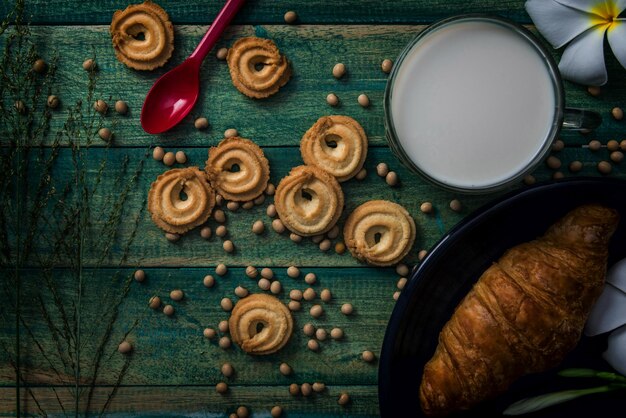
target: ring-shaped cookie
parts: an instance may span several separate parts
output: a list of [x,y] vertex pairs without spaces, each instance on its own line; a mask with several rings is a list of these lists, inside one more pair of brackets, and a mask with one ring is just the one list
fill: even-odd
[[274,353],[286,345],[292,335],[293,327],[293,318],[288,308],[276,297],[264,294],[254,294],[239,300],[233,309],[229,321],[229,330],[233,341],[249,354],[262,355]]
[[209,151],[205,169],[211,184],[225,199],[236,201],[250,201],[261,195],[267,186],[270,172],[269,163],[260,147],[251,140],[239,137],[231,137],[223,140],[215,147],[211,147]]
[[389,266],[397,263],[408,254],[416,238],[416,227],[414,221],[406,209],[400,205],[393,202],[382,200],[373,200],[365,203],[356,208],[349,216],[344,226],[344,239],[347,247],[355,258],[379,266]]
[[208,219],[215,204],[215,193],[208,183],[205,173],[197,167],[187,167],[189,168],[174,169],[167,171],[159,176],[155,182],[153,182],[148,194],[148,208],[154,221],[157,226],[167,232],[182,234],[195,227],[204,223]]
[[274,94],[290,79],[291,71],[288,61],[271,40],[253,37],[246,37],[238,40],[229,48],[227,59],[232,80],[236,88],[242,93],[251,98],[265,98]]
[[318,167],[305,165],[293,168],[288,175],[281,180],[276,190],[274,200],[277,212],[283,224],[293,232],[302,236],[310,236],[322,234],[330,230],[337,222],[343,210],[344,200],[343,192],[335,177]]
[[118,60],[129,67],[139,70],[151,70],[163,66],[171,57],[174,46],[174,29],[167,13],[158,5],[150,1],[146,1],[141,4],[129,5],[124,11],[119,10],[114,13],[110,28],[113,46]]
[[362,168],[367,154],[368,144],[367,136],[359,123],[351,117],[337,115],[321,117],[304,135],[301,141],[300,148],[303,160],[308,165],[314,165],[332,174],[340,182],[346,181],[356,175]]

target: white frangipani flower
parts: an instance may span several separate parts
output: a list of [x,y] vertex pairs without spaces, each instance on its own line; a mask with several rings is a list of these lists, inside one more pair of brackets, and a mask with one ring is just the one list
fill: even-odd
[[554,48],[559,48],[569,43],[563,53],[560,63],[559,68],[564,79],[587,85],[604,85],[607,81],[607,74],[604,58],[604,41],[605,35],[614,54],[622,66],[626,68],[626,18],[618,16],[626,9],[626,0],[528,0],[525,4],[526,9],[540,33],[551,43]]

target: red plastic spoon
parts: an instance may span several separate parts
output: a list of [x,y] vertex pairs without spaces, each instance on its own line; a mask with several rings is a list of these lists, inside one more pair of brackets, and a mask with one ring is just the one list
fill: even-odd
[[213,47],[225,29],[246,0],[228,0],[194,51],[183,63],[166,73],[157,80],[148,93],[143,105],[140,118],[142,127],[147,133],[156,134],[164,132],[170,129],[180,122],[193,108],[197,100],[199,92],[199,74],[201,63]]

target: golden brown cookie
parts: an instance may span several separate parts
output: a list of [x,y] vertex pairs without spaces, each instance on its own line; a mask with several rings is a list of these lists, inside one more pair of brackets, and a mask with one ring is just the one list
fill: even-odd
[[303,160],[308,165],[314,165],[330,173],[340,182],[346,181],[354,176],[361,170],[367,154],[368,146],[368,139],[361,125],[355,120],[346,116],[335,115],[321,117],[304,135],[301,141],[300,148]]
[[260,147],[251,140],[239,137],[231,137],[223,140],[215,147],[210,147],[205,169],[211,184],[225,199],[235,201],[250,201],[261,195],[267,186],[270,172],[269,163]]
[[288,61],[271,40],[253,37],[247,37],[237,40],[228,50],[227,61],[233,83],[238,90],[247,96],[253,98],[265,98],[274,94],[290,79],[291,71]]
[[298,235],[305,236],[319,235],[328,231],[334,226],[342,213],[344,202],[344,197],[342,189],[336,179],[325,171],[315,166],[299,166],[292,169],[289,174],[281,180],[276,190],[274,201],[278,215],[285,226]]
[[416,238],[416,229],[415,222],[405,208],[393,202],[382,200],[373,200],[365,203],[356,208],[349,216],[344,226],[344,240],[349,250],[355,258],[379,266],[389,266],[397,263],[408,254]]
[[239,300],[233,309],[229,321],[229,330],[233,341],[249,354],[262,355],[274,353],[286,345],[292,335],[293,327],[293,318],[288,308],[276,297],[264,294],[254,294]]
[[148,194],[148,208],[156,225],[167,232],[180,234],[204,223],[208,219],[215,204],[215,193],[208,183],[205,173],[197,167],[187,167],[189,168],[172,169],[162,174],[153,182]]
[[130,5],[123,11],[119,10],[114,13],[110,28],[113,46],[118,60],[129,67],[139,70],[151,70],[163,66],[171,57],[174,46],[174,30],[167,13],[158,5],[150,1],[146,1],[140,4]]

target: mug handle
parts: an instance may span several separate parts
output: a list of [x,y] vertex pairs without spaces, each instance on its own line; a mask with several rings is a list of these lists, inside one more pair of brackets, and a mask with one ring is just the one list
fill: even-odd
[[602,119],[601,115],[599,113],[592,111],[574,108],[564,108],[564,117],[562,125],[563,129],[572,130],[592,130],[600,126]]

